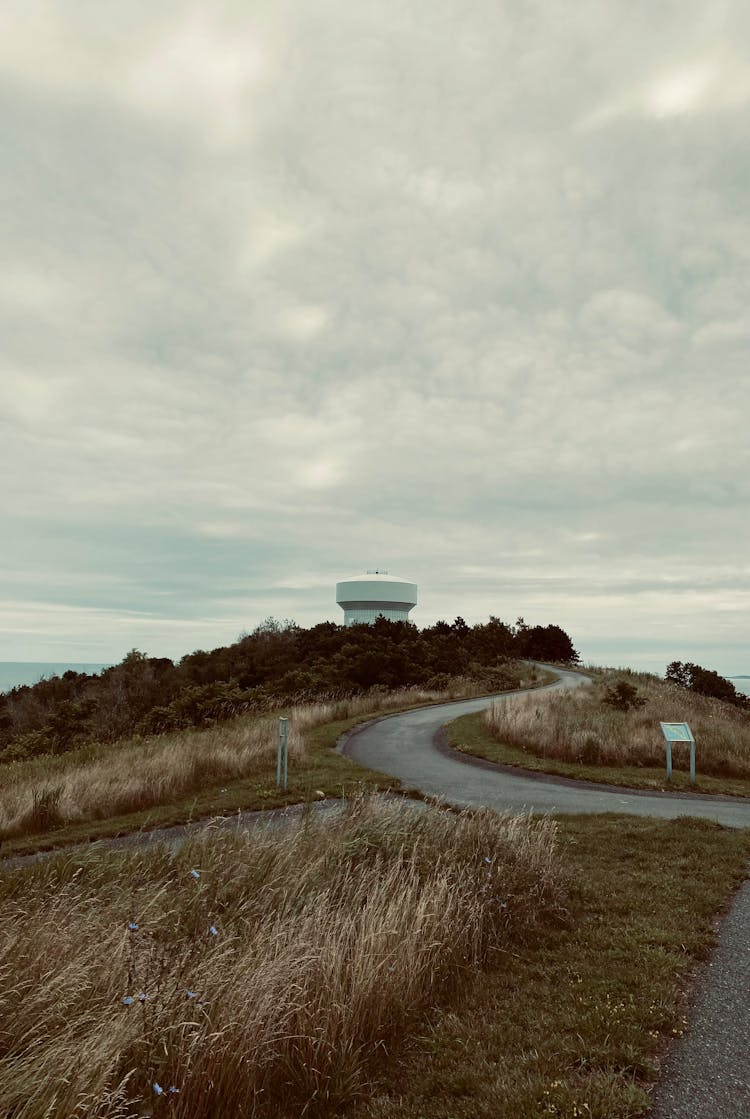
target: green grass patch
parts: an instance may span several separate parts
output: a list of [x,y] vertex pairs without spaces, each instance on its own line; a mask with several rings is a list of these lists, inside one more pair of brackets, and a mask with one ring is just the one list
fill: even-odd
[[[531,747],[510,746],[497,740],[484,720],[484,712],[461,716],[447,725],[447,736],[449,745],[460,752],[496,763],[575,779],[639,789],[716,794],[750,797],[750,781],[700,774],[700,753],[698,749],[696,783],[691,785],[687,769],[674,769],[671,783],[666,780],[666,763],[660,768],[645,766],[609,766],[568,762],[534,753]],[[687,751],[673,746],[673,766],[688,765]]]
[[628,817],[561,817],[562,858],[570,874],[570,921],[567,926],[545,927],[527,936],[525,944],[501,949],[494,965],[478,978],[469,978],[460,1004],[437,1014],[430,1027],[403,1052],[391,1077],[357,1115],[375,1119],[535,1119],[546,1116],[573,1119],[632,1119],[648,1110],[648,1086],[654,1081],[669,1042],[685,1030],[685,994],[696,965],[707,958],[714,942],[715,919],[745,876],[750,849],[750,831],[734,832],[708,822],[692,820],[658,821]]

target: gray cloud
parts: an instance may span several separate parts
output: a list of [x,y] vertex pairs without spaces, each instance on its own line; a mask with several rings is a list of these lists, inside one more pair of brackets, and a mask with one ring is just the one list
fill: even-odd
[[748,667],[736,659],[748,624],[748,311],[750,224],[747,214],[750,13],[739,2],[617,6],[606,3],[412,3],[368,9],[340,1],[197,5],[185,2],[122,8],[9,1],[0,25],[0,210],[5,262],[0,284],[0,402],[5,576],[0,584],[0,659],[115,659],[132,645],[171,655],[232,639],[270,612],[306,623],[336,615],[334,579],[379,562],[420,583],[419,621],[460,613],[472,621],[492,613],[566,625],[586,655],[699,658],[705,648],[726,672]]

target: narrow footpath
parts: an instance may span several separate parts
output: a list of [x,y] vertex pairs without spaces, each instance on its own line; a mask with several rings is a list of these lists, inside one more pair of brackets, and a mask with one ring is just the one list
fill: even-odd
[[649,1119],[750,1119],[750,882],[746,881],[736,896],[729,913],[722,925],[717,948],[708,964],[701,970],[691,998],[688,1030],[671,1049],[661,1077],[654,1090],[652,1110],[648,1113]]

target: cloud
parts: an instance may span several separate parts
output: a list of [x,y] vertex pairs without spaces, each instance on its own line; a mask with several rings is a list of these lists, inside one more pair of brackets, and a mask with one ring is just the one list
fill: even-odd
[[560,622],[595,648],[619,633],[632,651],[647,632],[679,632],[688,658],[750,622],[746,588],[748,465],[747,313],[750,231],[745,208],[749,17],[739,2],[727,4],[724,22],[698,2],[622,9],[609,3],[466,6],[443,0],[426,22],[417,3],[370,10],[338,0],[200,6],[186,0],[123,9],[9,0],[0,18],[4,270],[0,283],[0,424],[4,464],[2,506],[6,567],[2,598],[29,604],[9,615],[0,652],[7,659],[59,657],[67,625],[79,659],[115,660],[134,644],[171,655],[233,638],[271,612],[307,623],[339,614],[332,597],[335,578],[381,564],[420,583],[418,621],[458,614]]

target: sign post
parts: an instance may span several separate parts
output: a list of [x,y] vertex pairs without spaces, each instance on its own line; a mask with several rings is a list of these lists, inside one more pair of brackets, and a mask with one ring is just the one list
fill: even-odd
[[284,717],[279,717],[278,724],[277,769],[276,779],[277,787],[282,786],[282,773],[283,775],[283,788],[286,790],[288,786],[288,749],[289,727],[289,719]]
[[672,774],[672,743],[678,743],[685,742],[690,744],[690,783],[695,784],[695,740],[687,723],[675,723],[659,722],[664,736],[666,748],[666,760],[667,780],[671,782]]

